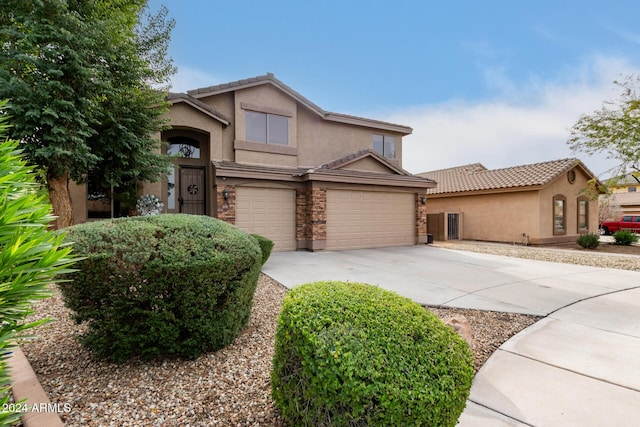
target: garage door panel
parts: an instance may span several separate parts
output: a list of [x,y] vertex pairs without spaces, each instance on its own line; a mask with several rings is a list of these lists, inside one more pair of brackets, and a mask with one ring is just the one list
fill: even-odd
[[295,235],[295,190],[251,187],[236,187],[236,225],[245,231],[262,235],[274,241],[274,251],[282,251],[295,250],[297,246]]
[[413,194],[407,193],[397,193],[375,192],[344,190],[328,190],[327,195],[327,249],[344,249],[408,245],[415,244],[415,199]]

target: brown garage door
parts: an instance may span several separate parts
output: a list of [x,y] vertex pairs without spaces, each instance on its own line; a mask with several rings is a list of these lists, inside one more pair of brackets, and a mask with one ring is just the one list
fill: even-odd
[[289,189],[282,189],[247,187],[236,187],[236,225],[247,232],[260,234],[274,241],[274,251],[283,251],[296,250],[297,246],[295,236],[295,190]]
[[410,193],[395,193],[341,190],[328,190],[327,195],[327,249],[348,249],[393,246],[412,245],[416,243],[415,214],[415,195]]

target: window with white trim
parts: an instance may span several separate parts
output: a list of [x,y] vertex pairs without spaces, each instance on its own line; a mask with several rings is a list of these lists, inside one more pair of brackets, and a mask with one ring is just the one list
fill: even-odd
[[373,134],[373,149],[378,153],[389,159],[396,159],[396,144],[395,137],[384,135]]
[[289,123],[289,117],[267,113],[252,111],[245,111],[246,131],[246,137],[247,141],[257,142],[269,144],[288,145]]

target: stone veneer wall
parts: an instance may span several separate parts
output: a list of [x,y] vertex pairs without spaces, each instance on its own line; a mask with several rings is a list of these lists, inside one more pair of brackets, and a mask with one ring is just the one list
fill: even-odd
[[[235,224],[236,220],[236,193],[235,186],[229,185],[223,186],[217,186],[217,204],[218,208],[217,217],[222,220],[231,224]],[[229,192],[228,199],[224,201],[223,192],[226,188]]]
[[298,242],[298,249],[304,249],[307,247],[307,243],[311,238],[309,202],[311,202],[310,196],[311,192],[309,188],[300,188],[296,190],[296,239]]
[[422,197],[426,197],[426,193],[416,193],[416,225],[417,243],[426,243],[427,239],[427,204],[422,204]]
[[[326,188],[312,188],[309,196],[310,202],[310,217],[312,249],[324,249],[324,245],[326,241],[326,212],[327,192]],[[319,246],[318,242],[322,242]]]

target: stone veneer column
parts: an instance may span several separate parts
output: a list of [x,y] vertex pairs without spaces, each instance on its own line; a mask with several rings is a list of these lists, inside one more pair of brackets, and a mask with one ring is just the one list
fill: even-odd
[[296,191],[296,231],[297,249],[307,249],[311,238],[310,231],[311,231],[309,207],[310,197],[310,188],[298,188]]
[[422,205],[422,198],[427,196],[425,193],[416,193],[416,227],[417,243],[422,244],[427,242],[427,207],[426,202]]
[[[231,224],[235,224],[236,220],[236,193],[235,186],[230,185],[226,185],[222,186],[218,185],[217,188],[217,205],[218,207],[217,218]],[[225,189],[229,192],[227,200],[224,200],[223,192]]]
[[326,188],[312,188],[310,195],[311,202],[310,207],[311,242],[311,250],[322,250],[326,248],[326,192],[327,192]]

